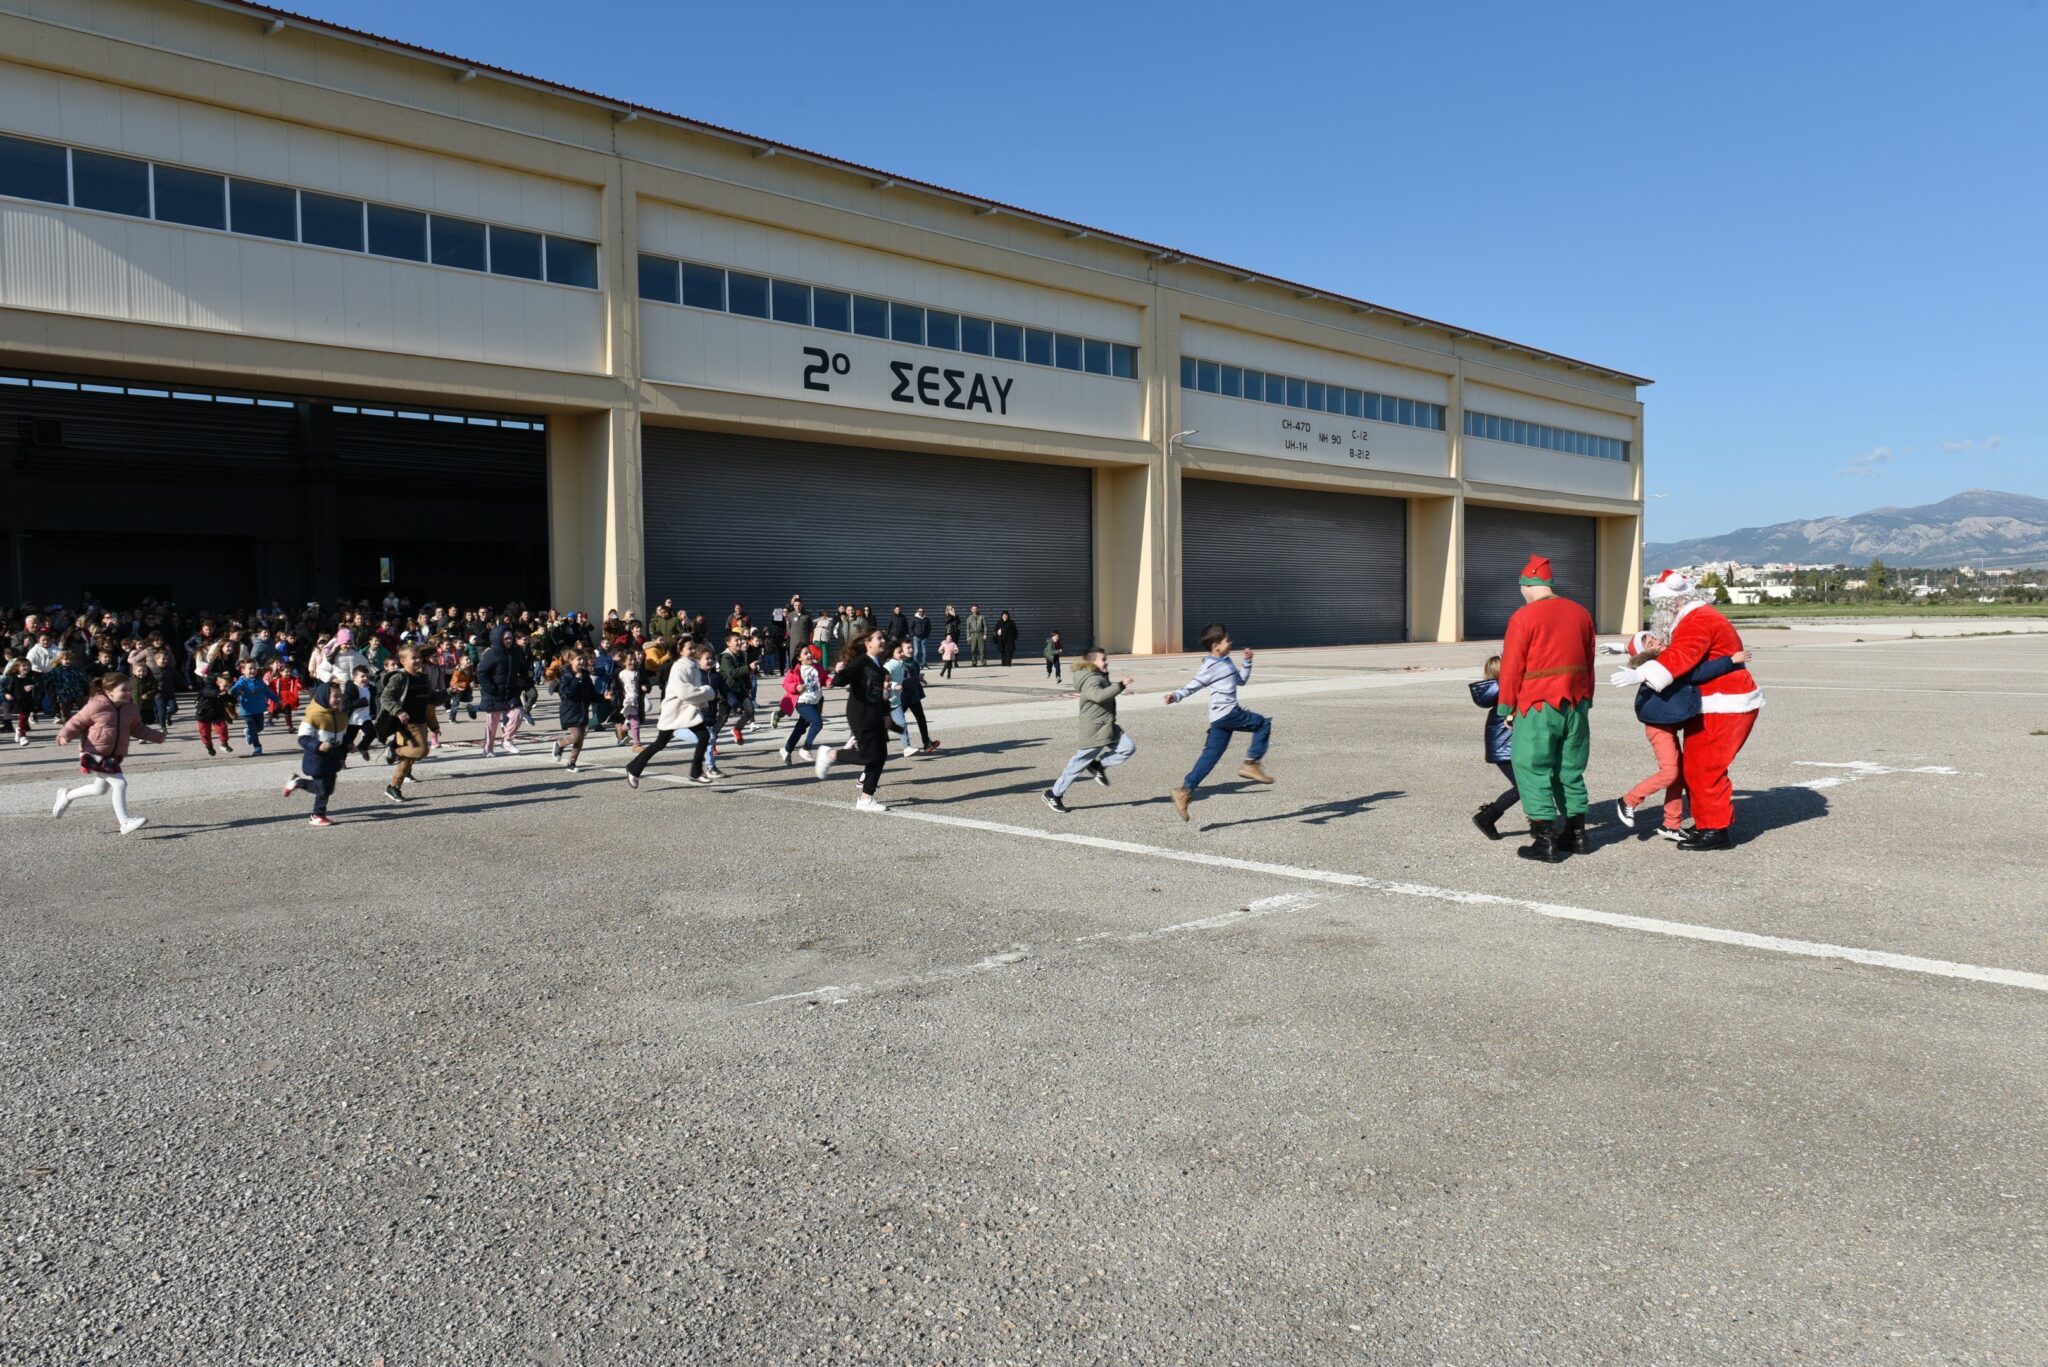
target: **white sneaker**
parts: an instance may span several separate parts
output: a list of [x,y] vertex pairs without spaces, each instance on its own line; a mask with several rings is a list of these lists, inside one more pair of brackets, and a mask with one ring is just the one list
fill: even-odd
[[906,761],[914,756],[916,752],[915,748],[911,746],[906,746],[902,752],[902,758]]
[[27,747],[30,743],[29,738],[25,735],[18,734],[15,741],[16,747]]
[[836,748],[829,746],[820,746],[816,752],[814,762],[814,771],[817,778],[821,781],[825,780],[836,755]]
[[1624,826],[1633,829],[1635,822],[1635,816],[1636,808],[1632,806],[1624,798],[1617,800],[1617,815]]
[[500,740],[499,747],[502,753],[513,755],[517,756],[520,752],[516,746],[509,740]]
[[53,817],[60,817],[64,814],[71,802],[71,796],[68,789],[60,789],[55,799],[52,810]]
[[1666,827],[1660,827],[1657,834],[1661,837],[1674,842],[1682,842],[1686,836],[1686,830]]
[[147,817],[135,816],[120,823],[120,833],[124,835],[132,834],[147,824]]
[[799,749],[796,753],[798,758],[807,763],[815,762],[816,756],[815,752],[809,749]]
[[880,813],[888,811],[886,805],[863,793],[854,804],[857,811]]

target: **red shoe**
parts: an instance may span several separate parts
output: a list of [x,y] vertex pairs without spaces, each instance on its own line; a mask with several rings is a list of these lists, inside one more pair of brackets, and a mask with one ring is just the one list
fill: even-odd
[[324,828],[331,827],[335,824],[328,818],[324,815],[314,815],[309,820],[308,824],[315,827]]
[[741,727],[736,726],[733,730],[734,740],[735,745],[743,745],[746,741]]

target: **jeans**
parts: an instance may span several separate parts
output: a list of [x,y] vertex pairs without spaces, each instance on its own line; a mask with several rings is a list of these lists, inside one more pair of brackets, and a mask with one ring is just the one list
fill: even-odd
[[783,748],[785,753],[793,753],[800,749],[808,749],[816,744],[824,723],[821,703],[799,703],[794,707],[798,720]]
[[1098,763],[1105,769],[1119,765],[1129,760],[1135,752],[1135,741],[1129,733],[1120,731],[1112,745],[1085,748],[1076,752],[1052,787],[1054,796],[1061,796],[1093,766]]
[[1269,746],[1272,726],[1271,718],[1237,707],[1224,716],[1211,721],[1202,753],[1184,780],[1183,787],[1193,790],[1206,778],[1229,746],[1232,734],[1239,732],[1252,732],[1252,739],[1246,760],[1254,762],[1262,758]]
[[928,638],[913,638],[913,660],[921,668],[927,663],[929,651],[929,643]]
[[243,721],[245,742],[252,750],[260,748],[260,735],[265,723],[265,718],[259,714],[254,715],[244,714]]

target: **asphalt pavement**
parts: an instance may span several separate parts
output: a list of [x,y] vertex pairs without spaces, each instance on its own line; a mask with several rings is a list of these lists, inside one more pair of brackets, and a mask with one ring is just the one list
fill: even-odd
[[635,794],[607,737],[568,775],[539,747],[484,761],[461,720],[404,806],[383,801],[381,763],[346,773],[325,831],[279,789],[296,752],[206,760],[190,723],[128,766],[144,831],[122,838],[103,800],[47,811],[76,765],[46,742],[0,752],[0,883],[8,961],[0,980],[0,1132],[9,1219],[0,1268],[0,1363],[281,1363],[2034,1363],[2048,1360],[2048,839],[2048,623],[1997,621],[1979,638],[1936,623],[1745,628],[1770,703],[1736,767],[1738,849],[1697,855],[1619,825],[1612,799],[1654,766],[1624,692],[1602,688],[1593,719],[1594,853],[1538,867],[1472,829],[1470,812],[1499,789],[1466,691],[1486,644],[1263,652],[1243,703],[1275,717],[1271,788],[1234,779],[1241,739],[1181,824],[1166,797],[1201,745],[1203,705],[1162,706],[1190,659],[1118,661],[1141,682],[1123,714],[1138,756],[1052,813],[1038,798],[1073,748],[1075,701],[1033,661],[935,684],[936,757],[890,763],[880,816],[853,811],[853,768],[824,783],[776,761],[774,733],[726,751],[724,784],[687,787],[673,746]]

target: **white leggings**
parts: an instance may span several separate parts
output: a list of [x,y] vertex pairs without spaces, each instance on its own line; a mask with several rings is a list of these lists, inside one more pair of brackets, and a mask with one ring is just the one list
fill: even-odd
[[75,801],[81,798],[109,795],[114,813],[119,821],[125,823],[131,818],[126,802],[127,780],[123,775],[99,775],[68,791],[67,796],[69,800]]

